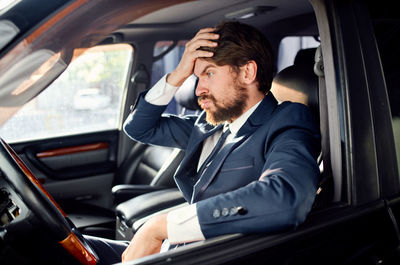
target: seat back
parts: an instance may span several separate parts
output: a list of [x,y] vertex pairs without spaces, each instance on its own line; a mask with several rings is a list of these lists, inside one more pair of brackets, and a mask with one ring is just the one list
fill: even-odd
[[[120,184],[144,184],[153,186],[176,187],[173,176],[184,155],[184,151],[177,149],[166,147],[146,145],[141,143],[136,143],[127,157],[121,165],[119,169],[119,173],[116,178],[115,185]],[[175,101],[186,110],[196,111],[200,110],[195,93],[195,88],[197,84],[197,80],[194,76],[190,76],[179,89],[175,95]]]
[[119,171],[115,180],[115,185],[120,184],[143,184],[148,185],[152,182],[159,171],[172,153],[173,152],[173,148],[146,145],[138,142],[134,146],[127,157],[120,166]]
[[329,168],[324,167],[323,160],[329,159],[329,142],[327,132],[327,128],[328,124],[326,120],[326,113],[323,111],[325,106],[320,106],[320,100],[321,96],[319,78],[315,72],[314,59],[319,50],[316,48],[300,50],[296,57],[293,65],[286,68],[281,71],[275,76],[272,84],[271,91],[279,102],[288,101],[301,103],[309,107],[314,114],[316,120],[320,127],[322,139],[321,144],[322,148],[318,163],[319,163],[321,171],[321,177],[315,203],[313,209],[319,209],[331,201],[333,194],[333,179],[329,176],[331,176]]
[[274,79],[272,84],[271,91],[275,97],[279,102],[288,101],[294,102],[301,103],[309,107],[314,114],[316,120],[319,121],[319,108],[318,85],[318,80],[317,76],[313,73],[313,69],[308,69],[303,67],[299,65],[293,65],[284,69],[277,74]]

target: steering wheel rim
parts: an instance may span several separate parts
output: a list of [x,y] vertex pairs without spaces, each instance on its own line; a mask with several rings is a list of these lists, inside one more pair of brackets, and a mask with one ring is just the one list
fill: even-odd
[[46,225],[55,236],[64,249],[66,250],[82,264],[92,265],[97,263],[99,259],[97,255],[73,225],[67,221],[65,213],[25,164],[15,152],[4,140],[0,138],[0,155],[1,167],[3,174],[7,181],[11,184],[27,206]]

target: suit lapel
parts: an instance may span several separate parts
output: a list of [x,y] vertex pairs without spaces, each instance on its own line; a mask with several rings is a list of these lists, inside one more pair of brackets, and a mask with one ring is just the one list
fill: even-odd
[[269,120],[271,115],[275,109],[277,107],[278,103],[274,96],[269,92],[264,98],[260,104],[237,133],[237,136],[240,136],[252,134],[257,128],[264,124]]

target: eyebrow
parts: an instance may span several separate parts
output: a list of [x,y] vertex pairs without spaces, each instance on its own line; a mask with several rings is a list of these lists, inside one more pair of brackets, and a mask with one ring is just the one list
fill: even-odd
[[[208,64],[208,65],[204,67],[205,68],[201,71],[200,75],[202,75],[210,68],[215,67],[213,68],[217,67],[213,64]],[[197,78],[198,76],[197,75],[193,73]]]

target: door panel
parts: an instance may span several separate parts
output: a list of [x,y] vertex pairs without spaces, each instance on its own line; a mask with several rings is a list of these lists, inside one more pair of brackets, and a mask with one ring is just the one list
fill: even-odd
[[117,153],[119,130],[96,133],[48,139],[14,144],[12,146],[45,187],[59,203],[68,209],[82,203],[92,204],[109,209],[112,203],[111,190],[117,165]]
[[104,174],[87,177],[80,178],[72,180],[68,180],[52,182],[44,185],[46,189],[51,193],[55,200],[62,202],[65,206],[66,203],[66,210],[72,207],[78,203],[82,203],[95,205],[101,207],[107,208],[111,207],[112,200],[111,191],[113,178],[114,174],[110,173],[108,174]]
[[318,264],[330,265],[391,264],[399,264],[393,262],[393,255],[398,245],[395,234],[395,230],[382,201],[364,207],[354,208],[340,205],[321,211],[312,213],[302,225],[295,231],[288,231],[271,235],[256,234],[250,235],[231,235],[187,246],[178,255],[166,252],[158,260],[150,264],[166,264],[165,260],[173,259],[174,264],[267,264],[289,265]]

